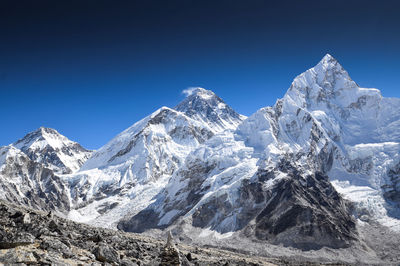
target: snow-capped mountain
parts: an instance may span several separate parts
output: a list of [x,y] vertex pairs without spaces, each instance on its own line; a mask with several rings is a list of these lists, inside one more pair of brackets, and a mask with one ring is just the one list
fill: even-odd
[[41,128],[9,146],[0,148],[0,185],[3,198],[41,209],[57,209],[72,219],[100,226],[118,228],[127,231],[142,232],[152,229],[173,229],[184,239],[193,240],[211,237],[242,237],[306,249],[317,249],[323,247],[346,248],[363,239],[358,227],[366,223],[378,223],[400,232],[400,99],[382,97],[379,90],[359,87],[333,56],[326,55],[318,64],[295,78],[286,94],[271,107],[263,107],[248,118],[238,114],[211,91],[200,88],[190,90],[187,97],[173,109],[163,107],[126,129],[98,150],[92,153],[50,129]]
[[53,129],[41,127],[14,143],[0,148],[0,197],[11,202],[44,210],[54,210],[60,213],[67,214],[70,210],[69,187],[60,177],[61,174],[76,171],[87,159],[90,156],[91,152],[83,148],[77,143],[70,140]]
[[70,140],[53,129],[42,127],[28,134],[23,138],[14,143],[13,146],[26,154],[32,160],[41,163],[46,167],[53,170],[56,174],[65,174],[77,171],[90,156],[92,152],[85,149],[79,144]]
[[[345,197],[357,203],[362,213],[366,211],[386,225],[395,226],[400,230],[400,224],[391,218],[400,218],[393,209],[398,209],[399,188],[396,167],[399,163],[400,123],[400,99],[392,98],[384,98],[379,90],[375,89],[360,88],[350,77],[340,64],[331,55],[326,55],[318,65],[297,77],[282,101],[282,110],[293,110],[285,116],[285,126],[284,131],[289,133],[287,139],[298,139],[298,133],[303,124],[295,118],[293,108],[299,108],[300,113],[304,110],[315,120],[324,136],[332,147],[333,157],[332,166],[325,171],[339,192],[343,193]],[[296,145],[302,142],[296,141]]]
[[197,227],[224,234],[239,231],[246,235],[279,243],[308,249],[323,246],[342,247],[347,246],[358,237],[352,209],[336,191],[334,187],[346,198],[356,203],[355,218],[370,215],[361,219],[375,219],[386,225],[398,226],[399,221],[394,210],[398,210],[393,201],[398,200],[399,174],[399,146],[400,100],[383,98],[377,89],[360,88],[332,56],[326,55],[317,65],[295,78],[287,93],[272,107],[263,108],[242,122],[233,133],[228,131],[218,134],[189,154],[183,166],[175,172],[169,183],[150,206],[131,218],[127,217],[118,224],[121,229],[140,232],[152,228],[163,228],[176,225]]
[[174,109],[163,107],[125,130],[100,149],[93,153],[92,157],[84,164],[78,173],[64,177],[71,185],[71,195],[76,211],[71,213],[70,217],[103,226],[110,226],[126,215],[132,215],[145,208],[168,182],[175,171],[180,168],[189,153],[201,145],[215,134],[222,131],[234,128],[245,118],[234,111],[212,92],[198,87]]

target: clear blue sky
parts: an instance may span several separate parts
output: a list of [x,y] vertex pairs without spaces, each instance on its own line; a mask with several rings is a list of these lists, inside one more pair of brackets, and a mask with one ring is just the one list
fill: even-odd
[[51,127],[87,148],[97,149],[127,127],[162,106],[174,107],[184,97],[180,92],[188,87],[199,86],[212,90],[240,113],[250,115],[259,108],[274,104],[286,91],[294,77],[314,65],[327,53],[336,57],[360,86],[378,88],[387,97],[400,97],[399,83],[400,71],[400,5],[395,1],[274,1],[249,0],[203,1],[184,0],[180,1],[104,1],[100,0],[84,1],[12,1],[2,0],[0,4],[0,106],[1,118],[0,145],[7,145],[22,137],[27,133],[41,126]]

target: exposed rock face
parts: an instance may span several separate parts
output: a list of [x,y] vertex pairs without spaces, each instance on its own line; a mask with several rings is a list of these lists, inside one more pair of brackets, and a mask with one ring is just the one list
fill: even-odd
[[34,243],[34,238],[31,234],[27,233],[15,232],[8,232],[1,230],[0,233],[0,249],[7,249],[14,248],[20,246],[29,245]]
[[[335,190],[328,180],[327,176],[318,173],[307,176],[294,176],[298,173],[290,172],[288,174],[289,178],[281,180],[269,193],[270,194],[261,212],[256,216],[255,223],[255,234],[257,238],[269,240],[273,243],[305,249],[318,249],[325,246],[326,247],[338,248],[349,247],[353,241],[358,239],[355,220],[351,217],[350,210],[346,205],[346,203]],[[259,178],[261,180],[269,174],[264,172]],[[249,227],[250,230],[254,228]]]
[[387,175],[388,175],[390,182],[382,187],[383,191],[384,191],[384,195],[386,199],[397,203],[399,208],[400,208],[400,163],[398,163],[398,164],[388,171]]
[[106,245],[102,244],[103,245],[100,245],[94,249],[93,253],[98,261],[102,262],[115,263],[119,263],[120,260],[118,252],[111,248]]
[[60,212],[66,212],[70,210],[70,202],[68,196],[66,184],[51,170],[47,168],[42,164],[32,160],[24,153],[12,146],[0,148],[0,153],[4,159],[4,163],[0,167],[0,184],[1,198],[12,202],[42,210],[56,210]]
[[[310,174],[300,173],[289,161],[282,161],[279,166],[280,170],[258,171],[254,180],[242,180],[237,191],[233,192],[220,193],[202,202],[205,193],[210,193],[197,188],[207,186],[202,179],[197,179],[192,174],[188,187],[189,191],[181,190],[174,195],[183,195],[182,201],[175,201],[171,202],[172,207],[165,205],[164,213],[173,213],[170,222],[174,222],[183,215],[191,214],[191,222],[193,226],[216,231],[222,233],[241,230],[249,237],[254,236],[261,240],[266,240],[272,243],[295,247],[306,250],[311,249],[318,249],[325,246],[335,248],[349,247],[353,241],[357,240],[356,224],[347,202],[343,200],[330,183],[327,176],[320,173]],[[166,228],[164,224],[160,223],[160,216],[156,209],[147,209],[134,216],[131,220],[123,221],[119,224],[120,228],[127,231],[140,232],[148,228]],[[273,188],[266,185],[277,177],[275,175],[285,175],[275,181]],[[202,170],[207,173],[208,169],[193,169],[201,176]]]

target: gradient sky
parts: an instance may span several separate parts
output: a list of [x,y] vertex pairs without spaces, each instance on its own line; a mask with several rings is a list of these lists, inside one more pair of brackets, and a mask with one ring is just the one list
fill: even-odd
[[274,104],[277,98],[282,97],[295,77],[317,63],[327,52],[334,56],[361,87],[378,87],[386,97],[400,97],[400,30],[399,1],[274,1],[249,0],[179,1],[104,1],[100,0],[60,1],[11,1],[1,0],[0,5],[0,108],[1,116],[0,145],[8,145],[40,126],[51,127],[89,149],[97,149],[121,131],[162,106],[174,107],[183,98],[182,89],[198,86],[211,89],[241,114],[249,115],[262,107]]

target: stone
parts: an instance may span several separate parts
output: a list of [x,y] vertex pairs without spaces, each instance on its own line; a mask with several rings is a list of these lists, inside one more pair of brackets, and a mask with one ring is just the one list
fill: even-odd
[[20,264],[24,265],[35,264],[37,263],[37,260],[33,253],[30,251],[13,249],[9,249],[6,253],[0,253],[0,265],[4,265],[1,263],[5,262],[4,266],[5,265],[11,265]]
[[20,246],[29,245],[34,243],[34,236],[28,233],[24,232],[17,232],[14,234],[8,233],[0,235],[0,249],[7,249],[14,248]]
[[181,265],[181,262],[178,249],[174,247],[165,247],[160,255],[161,261],[160,265],[164,266],[171,265],[177,265],[175,266]]
[[119,263],[119,256],[118,252],[106,245],[102,244],[100,245],[94,249],[93,253],[98,261],[103,262],[115,263]]
[[160,255],[161,260],[161,264],[159,265],[181,265],[181,259],[180,261],[179,251],[176,247],[173,242],[173,238],[171,232],[172,231],[168,231],[167,236],[167,241],[165,247]]
[[137,266],[138,264],[133,262],[129,260],[121,260],[120,265],[123,266]]
[[191,253],[187,253],[186,256],[187,260],[192,261],[194,259]]
[[171,231],[168,231],[167,236],[167,240],[166,247],[172,247],[174,246],[173,241],[173,239]]
[[30,224],[31,223],[31,219],[29,213],[25,213],[23,217],[23,224]]

